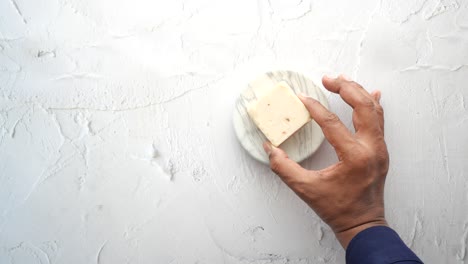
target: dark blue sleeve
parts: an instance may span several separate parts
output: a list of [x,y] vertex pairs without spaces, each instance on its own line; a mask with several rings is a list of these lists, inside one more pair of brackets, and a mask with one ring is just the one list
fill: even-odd
[[400,264],[421,264],[423,263],[404,243],[395,231],[388,227],[384,226],[376,226],[364,230],[357,234],[350,242],[346,250],[346,264],[391,264],[395,263]]

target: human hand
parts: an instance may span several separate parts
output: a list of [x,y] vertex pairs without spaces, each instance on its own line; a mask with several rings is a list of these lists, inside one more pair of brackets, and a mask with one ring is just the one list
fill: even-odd
[[334,93],[340,94],[341,98],[354,109],[352,118],[355,130],[354,134],[350,132],[335,114],[329,111],[314,98],[303,96],[299,97],[309,111],[312,118],[320,125],[326,138],[334,148],[339,160],[336,164],[321,170],[306,170],[297,163],[291,160],[284,151],[271,145],[268,141],[264,143],[264,148],[269,156],[271,169],[303,200],[330,226],[342,246],[346,249],[351,239],[359,232],[373,226],[387,225],[384,214],[384,185],[389,163],[387,148],[384,139],[384,123],[383,110],[379,102],[380,98],[380,92],[374,92],[370,94],[361,86],[345,77],[341,76],[337,78],[324,77],[322,81],[325,88]]

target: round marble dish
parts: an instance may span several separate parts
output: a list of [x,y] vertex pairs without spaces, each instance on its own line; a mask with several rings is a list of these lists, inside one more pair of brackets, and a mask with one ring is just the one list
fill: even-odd
[[[247,106],[262,96],[277,83],[281,81],[286,81],[297,95],[299,93],[304,93],[320,101],[324,106],[328,108],[328,102],[326,97],[319,87],[313,83],[310,79],[299,73],[290,71],[271,71],[260,76],[249,84],[242,92],[237,100],[233,115],[234,128],[237,136],[241,144],[253,158],[265,164],[269,163],[268,157],[265,153],[262,146],[267,139],[250,118],[247,112]],[[297,162],[301,162],[315,152],[323,141],[324,137],[322,130],[316,122],[312,120],[295,133],[278,147],[285,151],[291,159]]]

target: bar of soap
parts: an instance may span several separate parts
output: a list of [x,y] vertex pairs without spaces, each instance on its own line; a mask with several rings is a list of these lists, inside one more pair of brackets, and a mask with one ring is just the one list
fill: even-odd
[[276,84],[270,91],[247,107],[248,114],[257,126],[272,144],[277,147],[303,126],[311,120],[310,114],[304,105],[286,82],[283,81]]

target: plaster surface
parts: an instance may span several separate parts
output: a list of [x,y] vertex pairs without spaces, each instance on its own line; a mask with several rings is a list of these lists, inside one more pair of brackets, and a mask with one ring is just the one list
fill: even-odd
[[[235,101],[247,81],[268,70],[287,69],[304,73],[318,83],[323,74],[346,73],[370,90],[381,89],[386,121],[386,138],[391,158],[385,193],[387,219],[403,239],[426,263],[468,263],[468,137],[468,0],[383,0],[379,1],[243,0],[230,1],[78,0],[0,0],[0,263],[99,263],[226,263],[231,264],[258,263],[344,263],[344,253],[327,226],[264,165],[252,159],[236,140],[231,119]],[[322,168],[337,161],[333,150],[326,142],[303,165],[308,168]],[[336,95],[327,94],[331,107],[351,130],[351,109]]]

